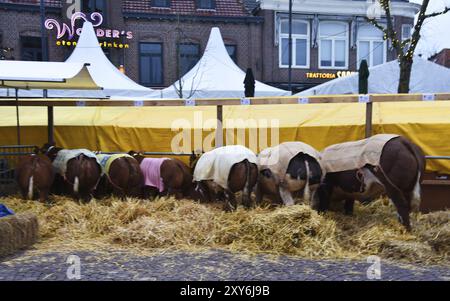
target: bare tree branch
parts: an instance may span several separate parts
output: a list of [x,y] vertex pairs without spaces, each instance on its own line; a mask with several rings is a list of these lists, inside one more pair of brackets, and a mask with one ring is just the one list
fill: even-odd
[[450,11],[450,7],[446,7],[443,11],[434,13],[428,14],[424,16],[425,20],[427,18],[434,17],[445,14]]
[[428,8],[429,2],[431,0],[424,0],[420,10],[419,15],[415,28],[414,32],[411,38],[411,43],[408,50],[406,54],[406,59],[408,59],[412,60],[413,56],[414,53],[421,36],[420,35],[421,30],[424,22],[426,18],[426,12]]
[[374,19],[373,19],[366,17],[365,16],[365,20],[373,25],[384,33],[387,34],[387,29],[384,27]]

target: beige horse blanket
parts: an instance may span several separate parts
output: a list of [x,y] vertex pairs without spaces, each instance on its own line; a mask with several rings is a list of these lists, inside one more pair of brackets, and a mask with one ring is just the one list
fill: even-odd
[[321,164],[321,157],[320,153],[311,146],[302,142],[287,142],[281,144],[277,146],[266,149],[259,154],[258,159],[258,165],[260,170],[269,169],[275,176],[279,181],[284,181],[288,167],[291,160],[296,156],[301,153],[308,155],[317,160],[318,163]]
[[379,134],[363,140],[333,145],[325,149],[322,153],[322,162],[325,168],[326,172],[337,172],[360,169],[361,168],[368,164],[374,166],[379,166],[382,152],[386,143],[395,138],[399,137],[399,135],[385,134]]
[[53,167],[56,173],[60,174],[61,176],[65,177],[67,166],[68,161],[77,157],[82,154],[86,156],[87,157],[96,159],[97,163],[101,166],[100,162],[96,155],[92,152],[88,150],[84,149],[78,149],[74,150],[62,150],[58,152],[57,156],[53,162]]
[[218,148],[204,154],[199,159],[195,168],[193,179],[195,182],[211,180],[224,189],[228,189],[228,180],[231,168],[236,164],[241,162],[247,159],[251,163],[257,164],[257,158],[254,152],[244,146],[236,145],[234,146],[227,146]]

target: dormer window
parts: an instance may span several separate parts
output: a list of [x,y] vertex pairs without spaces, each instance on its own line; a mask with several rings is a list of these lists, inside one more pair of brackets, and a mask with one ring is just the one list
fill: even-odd
[[201,9],[214,10],[216,9],[216,1],[214,0],[196,0],[197,8],[197,9]]
[[152,7],[163,8],[170,8],[171,4],[171,0],[151,0],[151,5]]

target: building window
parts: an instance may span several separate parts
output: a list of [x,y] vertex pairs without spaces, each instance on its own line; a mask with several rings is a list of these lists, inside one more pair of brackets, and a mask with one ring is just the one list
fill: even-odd
[[152,0],[151,2],[151,6],[154,7],[170,8],[171,4],[171,1],[169,0]]
[[41,38],[37,37],[20,37],[21,47],[21,60],[28,61],[42,61],[42,55]]
[[[310,37],[309,22],[301,20],[292,20],[292,66],[299,68],[309,68],[310,46]],[[289,67],[289,23],[288,19],[281,19],[279,24],[280,28],[279,30],[280,34],[279,41],[279,57],[280,67]]]
[[179,44],[179,60],[180,76],[184,75],[191,69],[196,65],[200,58],[200,48],[199,44],[189,44],[185,43],[187,44]]
[[402,41],[404,41],[411,38],[412,34],[412,30],[413,26],[409,24],[403,24],[402,27]]
[[227,51],[232,60],[236,63],[237,63],[237,46],[235,45],[225,45]]
[[[402,42],[404,41],[412,38],[413,30],[413,26],[409,24],[404,24],[402,25],[401,34],[401,38]],[[410,47],[411,43],[409,42],[410,43],[406,43],[403,52],[404,50],[404,54],[406,54]]]
[[163,82],[162,43],[140,43],[140,83],[145,86],[163,85]]
[[348,67],[348,28],[348,24],[344,22],[334,22],[326,21],[319,24],[319,68],[338,69],[344,69]]
[[91,13],[96,12],[101,13],[105,18],[106,14],[106,0],[82,0],[82,11],[86,13]]
[[198,9],[210,9],[214,10],[216,7],[216,1],[214,0],[196,0],[197,8]]
[[383,38],[383,32],[377,28],[373,26],[369,25],[364,25],[358,28],[358,44],[357,48],[358,66],[359,67],[362,60],[365,59],[370,67],[382,64],[386,62],[387,53],[387,45]]

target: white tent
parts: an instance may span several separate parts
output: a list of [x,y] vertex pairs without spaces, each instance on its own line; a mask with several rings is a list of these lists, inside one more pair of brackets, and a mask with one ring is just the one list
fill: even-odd
[[[97,85],[103,87],[103,91],[58,90],[52,90],[48,91],[48,97],[75,97],[98,98],[104,98],[109,97],[113,98],[128,97],[132,98],[137,97],[146,97],[150,98],[155,94],[154,90],[147,88],[136,83],[118,70],[109,60],[105,55],[100,46],[93,27],[90,22],[85,22],[83,26],[81,34],[77,44],[72,54],[66,61],[66,63],[74,63],[89,64],[88,69],[93,79]],[[28,91],[20,91],[19,95],[22,97],[42,97],[42,91],[36,90],[30,90]],[[6,91],[1,91],[0,96],[6,96]],[[11,91],[8,92],[11,96]]]
[[[228,54],[223,41],[219,28],[212,28],[209,40],[203,56],[193,68],[181,78],[181,83],[183,98],[240,98],[244,97],[244,81],[246,73],[239,68],[233,61]],[[255,96],[281,96],[290,95],[290,92],[272,87],[256,80],[255,87]],[[181,98],[178,92],[180,89],[180,81],[176,81],[173,85],[161,91],[161,98]]]
[[89,64],[79,63],[40,62],[16,61],[0,61],[0,87],[24,89],[75,89],[100,90],[102,86],[98,86],[92,77],[88,68]]
[[[418,57],[416,57],[413,64],[410,85],[410,93],[446,93],[450,92],[450,69]],[[368,81],[369,85],[368,92],[372,94],[396,94],[398,90],[399,77],[400,71],[398,60],[395,60],[384,64],[369,68],[370,74]],[[301,92],[295,95],[301,96],[316,95],[349,94],[358,94],[358,81],[359,83],[358,73],[353,75],[336,79]]]

